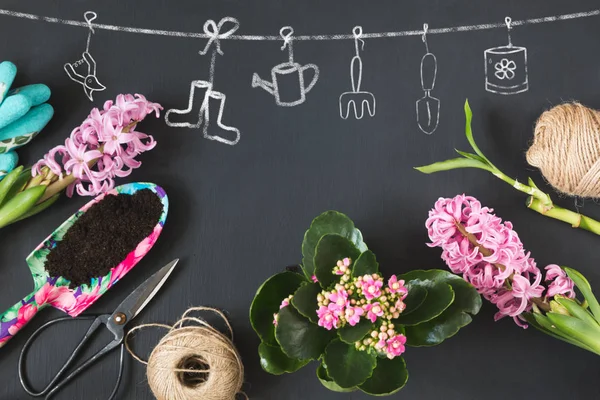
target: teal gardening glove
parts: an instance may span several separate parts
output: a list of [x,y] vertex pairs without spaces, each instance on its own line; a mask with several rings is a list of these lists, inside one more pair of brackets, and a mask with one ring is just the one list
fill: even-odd
[[17,166],[18,156],[14,150],[28,143],[47,125],[54,113],[52,106],[46,103],[50,96],[50,89],[44,84],[33,84],[14,89],[9,91],[17,72],[16,66],[7,60],[0,64],[0,180]]

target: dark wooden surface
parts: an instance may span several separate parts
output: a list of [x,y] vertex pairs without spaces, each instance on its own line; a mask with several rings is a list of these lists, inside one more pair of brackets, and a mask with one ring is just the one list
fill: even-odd
[[[164,288],[135,322],[173,322],[191,305],[204,305],[227,309],[246,368],[246,391],[251,399],[366,399],[365,394],[332,394],[317,382],[312,364],[292,375],[275,377],[260,370],[257,353],[258,340],[248,322],[248,308],[257,287],[269,276],[301,260],[301,239],[312,218],[329,208],[343,211],[354,219],[387,275],[417,268],[443,268],[439,249],[428,249],[424,224],[428,210],[438,197],[468,192],[514,224],[525,245],[541,266],[554,262],[581,270],[597,289],[600,285],[599,238],[526,210],[523,195],[483,171],[467,170],[424,176],[411,167],[453,157],[453,148],[468,149],[464,134],[463,101],[469,97],[475,116],[473,128],[481,148],[503,171],[522,180],[530,176],[543,185],[538,172],[527,166],[524,156],[536,118],[548,107],[573,98],[600,109],[600,18],[592,18],[514,28],[513,42],[528,48],[530,91],[516,96],[499,96],[484,91],[483,50],[506,43],[505,29],[431,36],[428,41],[440,64],[434,95],[442,100],[440,127],[431,137],[424,134],[415,125],[415,101],[422,96],[418,70],[424,47],[418,36],[365,42],[363,88],[376,94],[377,117],[344,121],[339,118],[338,95],[349,89],[348,66],[354,51],[352,41],[295,44],[296,61],[318,64],[322,75],[302,106],[277,109],[271,96],[250,86],[253,71],[266,78],[272,66],[284,60],[280,42],[223,41],[216,69],[216,87],[227,95],[225,122],[242,130],[241,143],[232,147],[203,139],[200,130],[167,128],[163,119],[144,121],[139,130],[153,134],[159,143],[156,149],[140,158],[144,165],[121,183],[141,179],[165,186],[172,207],[165,230],[151,254],[89,310],[98,313],[109,312],[153,272],[176,256],[183,260]],[[361,24],[366,32],[421,29],[424,21],[433,27],[502,22],[506,15],[519,19],[585,11],[599,7],[593,0],[469,1],[299,1],[269,2],[219,1],[3,1],[1,8],[80,21],[85,10],[97,11],[99,23],[183,31],[201,31],[205,20],[233,16],[241,21],[239,33],[277,35],[281,26],[292,25],[298,34],[351,32],[353,25]],[[494,308],[486,304],[474,322],[437,348],[409,348],[405,355],[411,376],[405,389],[392,398],[432,399],[592,399],[600,396],[597,380],[600,370],[597,357],[533,331],[520,329],[509,320],[493,321]],[[97,30],[90,47],[98,63],[97,76],[109,89],[96,93],[94,107],[122,92],[142,93],[170,109],[186,105],[190,80],[208,78],[208,58],[197,55],[207,40],[170,38]],[[20,152],[24,163],[36,162],[50,147],[60,143],[93,107],[77,84],[69,80],[61,67],[84,51],[86,29],[0,16],[0,59],[15,61],[19,68],[16,85],[39,82],[49,84],[56,115],[40,136]],[[44,214],[2,230],[0,305],[6,309],[33,288],[24,258],[44,237],[89,199],[63,199]],[[84,322],[72,322],[49,331],[32,351],[29,366],[37,384],[47,381],[86,329]],[[62,314],[46,309],[0,351],[0,400],[28,399],[17,380],[17,359],[25,340],[41,323]],[[112,353],[57,398],[105,399],[113,386],[117,355]],[[128,357],[120,399],[151,399],[143,366]],[[136,348],[145,355],[161,332],[143,332],[135,337]],[[583,212],[600,217],[600,207],[588,201]],[[573,199],[563,198],[558,202],[572,208]]]

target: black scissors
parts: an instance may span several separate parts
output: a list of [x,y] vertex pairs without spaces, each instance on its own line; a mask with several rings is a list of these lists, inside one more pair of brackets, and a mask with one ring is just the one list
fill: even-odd
[[[94,321],[81,341],[68,359],[48,385],[43,390],[36,392],[27,382],[25,367],[26,352],[36,337],[46,328],[55,323],[67,320],[74,320],[70,317],[64,317],[49,321],[35,331],[25,344],[19,359],[19,376],[21,384],[27,393],[35,397],[45,396],[49,398],[85,369],[97,361],[104,355],[117,347],[120,347],[120,365],[116,384],[108,400],[114,399],[119,387],[122,375],[124,356],[124,346],[123,342],[125,337],[124,326],[134,318],[148,303],[160,289],[169,276],[179,260],[177,259],[172,261],[150,277],[124,300],[113,313],[96,316],[80,316],[75,319],[93,319]],[[114,335],[114,339],[102,349],[81,364],[63,379],[61,379],[92,335],[102,324]]]

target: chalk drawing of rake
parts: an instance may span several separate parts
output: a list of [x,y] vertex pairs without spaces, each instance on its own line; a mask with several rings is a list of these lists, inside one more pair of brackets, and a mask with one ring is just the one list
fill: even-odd
[[350,68],[352,91],[342,93],[339,98],[340,116],[343,120],[349,118],[351,107],[354,111],[354,115],[356,119],[362,119],[366,110],[372,118],[375,114],[376,103],[374,95],[370,92],[362,91],[360,89],[362,78],[362,61],[359,52],[359,40],[364,48],[364,41],[360,38],[362,35],[362,27],[356,26],[353,30],[355,41],[355,45],[356,55],[352,58]]

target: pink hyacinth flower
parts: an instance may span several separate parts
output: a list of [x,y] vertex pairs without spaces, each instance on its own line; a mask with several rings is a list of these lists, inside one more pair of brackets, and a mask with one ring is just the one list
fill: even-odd
[[364,275],[363,278],[362,287],[361,285],[363,295],[367,300],[371,300],[380,296],[381,296],[381,289],[384,283],[380,280],[376,280],[370,275]]
[[325,329],[330,330],[334,328],[338,328],[339,315],[337,309],[330,307],[333,305],[331,304],[328,306],[322,306],[317,310],[317,314],[319,318],[318,325],[325,328]]
[[552,297],[556,295],[562,295],[571,298],[575,298],[574,286],[574,282],[569,278],[564,270],[557,265],[552,264],[545,267],[546,273],[545,279],[547,282],[552,281],[548,286],[547,296]]
[[360,307],[347,307],[345,311],[345,316],[348,323],[352,326],[354,326],[359,323],[360,319],[360,317],[364,314],[364,310]]
[[386,341],[387,346],[386,349],[386,354],[389,359],[393,359],[397,356],[399,356],[405,352],[405,348],[406,338],[402,333],[391,338]]

